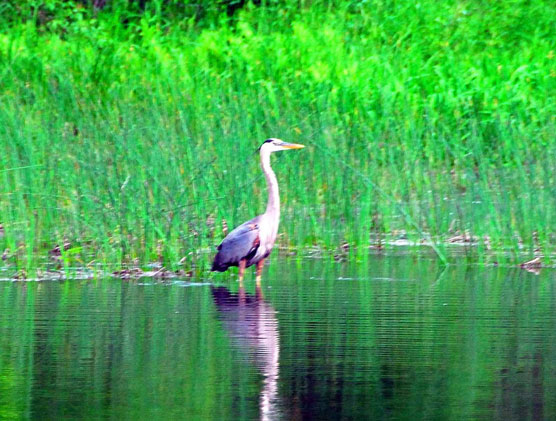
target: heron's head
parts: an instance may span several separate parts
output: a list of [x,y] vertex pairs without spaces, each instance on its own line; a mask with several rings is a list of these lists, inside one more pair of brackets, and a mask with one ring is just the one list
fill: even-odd
[[284,142],[280,139],[274,138],[269,138],[261,145],[259,149],[262,153],[264,152],[269,153],[286,150],[295,149],[299,149],[304,148],[304,145]]

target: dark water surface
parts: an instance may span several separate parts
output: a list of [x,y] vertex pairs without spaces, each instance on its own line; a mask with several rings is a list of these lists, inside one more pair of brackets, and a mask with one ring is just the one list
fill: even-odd
[[435,262],[402,258],[371,258],[366,262],[338,264],[314,260],[302,261],[274,259],[260,290],[249,279],[241,291],[236,282],[219,276],[219,284],[191,286],[182,281],[168,284],[113,280],[49,282],[0,282],[0,419],[201,419],[229,420],[242,419],[556,419],[556,272],[546,271],[538,276],[517,270],[453,267],[443,270]]

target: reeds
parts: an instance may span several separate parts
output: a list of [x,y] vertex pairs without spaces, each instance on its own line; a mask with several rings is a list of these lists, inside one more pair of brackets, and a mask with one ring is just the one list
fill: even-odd
[[11,23],[0,36],[0,220],[5,232],[0,241],[8,262],[30,268],[56,244],[71,244],[60,255],[67,264],[150,262],[161,259],[167,265],[193,265],[199,253],[211,249],[223,236],[223,223],[230,228],[264,210],[266,195],[255,150],[270,135],[309,146],[305,150],[273,160],[281,187],[283,214],[279,246],[291,249],[315,248],[340,253],[347,242],[350,252],[365,253],[370,245],[385,247],[395,241],[434,244],[439,254],[450,259],[446,244],[460,242],[469,258],[491,262],[516,259],[521,254],[553,256],[556,245],[555,113],[556,67],[553,24],[555,12],[548,2],[510,2],[486,6],[481,3],[424,2],[403,5],[381,1],[372,3],[347,2],[329,7],[318,2],[307,8],[247,7],[232,21],[216,18],[213,23],[164,25],[147,15],[134,27],[123,28],[112,10],[91,21],[73,24],[64,35],[38,32],[34,25]]

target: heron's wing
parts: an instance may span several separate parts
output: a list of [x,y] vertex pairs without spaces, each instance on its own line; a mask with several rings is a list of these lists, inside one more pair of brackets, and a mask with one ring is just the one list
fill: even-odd
[[238,265],[239,261],[243,259],[248,259],[254,255],[260,244],[259,235],[259,229],[258,218],[254,218],[231,231],[217,248],[218,252],[213,263],[213,270],[225,270],[230,266]]

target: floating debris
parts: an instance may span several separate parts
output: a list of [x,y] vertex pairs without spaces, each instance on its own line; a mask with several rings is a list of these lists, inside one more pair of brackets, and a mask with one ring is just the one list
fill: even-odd
[[178,270],[175,273],[177,277],[188,278],[192,278],[194,274],[194,271],[192,270],[186,271],[182,269]]
[[131,279],[148,278],[165,279],[170,279],[178,277],[179,275],[163,267],[159,269],[155,270],[144,271],[140,268],[136,267],[134,268],[124,269],[113,272],[112,276],[122,279],[126,280]]
[[143,276],[146,277],[151,277],[159,279],[168,279],[175,278],[177,277],[176,273],[173,272],[164,268],[161,268],[160,270],[154,271],[145,272]]
[[473,244],[477,243],[478,239],[477,237],[470,234],[468,230],[463,233],[458,232],[460,231],[456,231],[456,235],[453,236],[447,239],[447,242],[453,244]]
[[50,281],[73,280],[86,280],[94,278],[94,272],[87,270],[83,270],[80,269],[76,270],[71,270],[67,271],[57,270],[37,271],[37,280],[42,281]]
[[533,273],[537,275],[539,274],[541,269],[543,268],[542,259],[541,257],[537,257],[521,264],[520,265],[521,268],[531,273]]
[[338,262],[343,262],[347,261],[347,254],[343,253],[335,253],[333,257],[335,262],[340,263]]
[[132,268],[130,269],[124,269],[116,271],[112,273],[112,276],[122,279],[137,279],[143,276],[145,272],[142,269],[138,268]]
[[[61,256],[61,253],[62,249],[58,243],[55,247],[48,252],[51,257],[57,257]],[[71,243],[68,241],[64,241],[63,246],[63,251],[66,251],[70,249],[71,247]]]
[[490,236],[486,235],[484,235],[483,238],[483,243],[485,247],[487,250],[491,250],[492,249]]
[[210,238],[214,237],[215,227],[215,219],[213,215],[212,214],[208,214],[206,218],[206,219],[205,223],[209,231],[209,236]]

